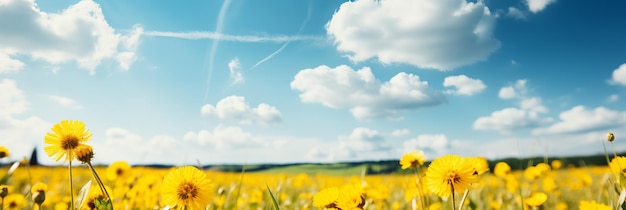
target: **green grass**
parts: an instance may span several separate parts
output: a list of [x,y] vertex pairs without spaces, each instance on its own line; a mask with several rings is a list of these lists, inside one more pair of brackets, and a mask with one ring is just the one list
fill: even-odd
[[302,173],[312,175],[318,174],[343,176],[350,175],[360,175],[366,164],[356,165],[352,165],[340,163],[336,164],[304,164],[298,165],[280,166],[274,167],[266,170],[256,171],[259,173],[272,173],[277,174],[281,173],[290,174],[298,174]]

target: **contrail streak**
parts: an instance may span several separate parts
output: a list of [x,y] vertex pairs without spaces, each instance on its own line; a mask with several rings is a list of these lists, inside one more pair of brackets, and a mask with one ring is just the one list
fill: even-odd
[[141,34],[147,36],[175,38],[193,40],[201,40],[205,39],[223,41],[237,42],[260,43],[280,43],[294,41],[320,41],[325,39],[325,36],[316,36],[310,35],[304,36],[296,35],[298,36],[278,35],[259,36],[245,35],[231,35],[208,31],[200,31],[180,32],[158,31],[147,31]]
[[[277,50],[272,53],[266,57],[259,61],[250,68],[250,70],[251,70],[263,63],[269,60],[278,54],[292,41],[294,40],[290,39],[289,39]],[[307,16],[300,27],[298,33],[296,37],[300,37],[300,35],[308,22],[310,20],[312,11],[312,7],[309,1],[309,5],[307,11]]]
[[[203,102],[206,103],[207,98],[210,90],[210,86],[213,69],[214,63],[215,54],[219,43],[219,39],[213,39],[213,42],[210,50],[209,57],[209,62],[208,73],[207,84]],[[220,34],[222,33],[223,28],[224,18],[230,4],[231,0],[226,0],[222,5],[219,12],[216,27],[215,33]]]

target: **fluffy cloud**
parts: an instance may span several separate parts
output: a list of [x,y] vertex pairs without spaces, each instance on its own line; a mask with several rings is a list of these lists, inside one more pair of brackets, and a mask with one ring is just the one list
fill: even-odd
[[527,88],[526,86],[527,80],[518,80],[514,85],[508,86],[501,88],[499,92],[498,97],[502,99],[511,99],[523,97],[527,92]]
[[537,13],[543,10],[550,4],[556,2],[556,0],[527,0],[527,4],[530,11],[534,13]]
[[450,76],[445,78],[443,85],[445,87],[455,87],[457,90],[449,90],[445,93],[460,95],[465,95],[470,96],[481,92],[486,89],[486,85],[482,81],[478,79],[474,79],[470,78],[465,75],[459,75],[455,76]]
[[349,57],[354,63],[376,57],[381,63],[406,63],[422,68],[430,68],[442,70],[447,70],[485,60],[488,55],[500,47],[500,42],[492,37],[492,32],[495,25],[495,17],[481,1],[475,2],[468,2],[464,0],[423,1],[415,0],[408,1],[403,0],[359,0],[344,2],[326,26],[327,34],[333,37],[339,51],[350,53]]
[[408,140],[403,143],[405,151],[406,152],[414,150],[423,150],[432,157],[436,156],[440,156],[446,153],[446,150],[451,146],[447,138],[444,134],[424,134],[418,136],[415,138]]
[[527,18],[523,11],[520,10],[514,7],[509,7],[506,15],[507,17],[511,17],[520,20],[526,20]]
[[318,146],[310,149],[307,155],[310,159],[324,159],[330,161],[339,161],[386,158],[392,150],[392,147],[378,131],[360,127],[354,129],[350,135],[346,136],[339,136],[337,144],[332,145],[327,149]]
[[240,63],[238,58],[235,58],[228,63],[228,64],[230,75],[231,81],[232,79],[232,84],[236,84],[244,81],[244,79],[243,75],[240,71]]
[[518,80],[515,84],[501,88],[498,95],[499,98],[507,100],[512,99],[518,99],[519,107],[513,107],[505,108],[501,110],[495,111],[488,116],[479,117],[473,124],[473,128],[477,130],[494,130],[503,133],[508,133],[516,129],[533,128],[552,122],[554,119],[547,117],[543,117],[540,115],[548,113],[548,109],[542,104],[542,100],[537,97],[527,97],[527,80]]
[[607,102],[615,102],[619,100],[619,95],[615,94],[610,95],[607,99]]
[[[5,52],[3,53],[0,49],[0,74],[5,73],[12,73],[19,72],[25,65],[24,63],[18,60],[10,58],[14,53]],[[4,50],[7,51],[9,50]]]
[[411,132],[408,129],[404,128],[405,129],[400,129],[392,131],[392,136],[394,136],[398,137],[407,135]]
[[544,134],[554,134],[575,133],[592,131],[596,131],[602,129],[614,128],[626,124],[626,112],[622,112],[605,108],[606,107],[598,107],[592,110],[588,110],[583,106],[576,106],[559,114],[560,121],[555,123],[548,127],[534,129],[532,133],[537,135]]
[[520,102],[520,108],[511,107],[496,111],[495,111],[488,116],[480,117],[473,123],[473,128],[477,130],[493,130],[505,133],[518,129],[527,128],[532,128],[543,125],[552,121],[552,119],[539,116],[548,112],[547,108],[543,106],[540,98],[528,98],[530,99],[525,99]]
[[3,40],[0,44],[0,60],[8,60],[9,64],[3,62],[0,66],[1,71],[17,71],[23,67],[23,62],[15,59],[14,56],[21,55],[27,55],[34,59],[41,60],[54,64],[70,61],[75,61],[81,67],[95,73],[95,68],[105,59],[116,59],[123,69],[128,69],[130,65],[135,59],[134,52],[138,44],[139,34],[143,31],[137,27],[130,35],[125,36],[118,33],[106,22],[99,4],[89,0],[79,2],[58,13],[48,13],[41,11],[33,0],[8,0],[0,4],[0,36]]
[[70,98],[55,95],[51,95],[50,98],[52,100],[56,103],[64,107],[72,109],[82,109],[83,107],[78,103],[74,100]]
[[618,67],[618,68],[613,71],[612,76],[610,83],[619,85],[626,86],[626,63],[623,64]]
[[19,89],[16,82],[10,79],[0,80],[0,137],[0,144],[9,148],[12,155],[11,159],[18,160],[25,156],[29,156],[35,145],[41,144],[43,136],[51,128],[51,124],[40,118],[32,116],[23,118],[17,116],[25,113],[29,109],[30,103],[26,98],[22,90]]
[[10,79],[4,79],[0,81],[0,116],[9,116],[15,114],[19,114],[27,110],[29,106],[28,102],[22,91],[18,89],[17,85],[15,81]]
[[188,141],[194,142],[200,145],[210,145],[217,150],[230,150],[238,148],[254,148],[267,147],[272,145],[272,141],[252,134],[244,131],[242,128],[234,126],[227,126],[219,125],[212,130],[214,131],[204,130],[196,132],[191,131],[184,134],[184,139]]
[[204,105],[201,110],[202,115],[213,117],[226,120],[232,120],[243,124],[258,123],[264,124],[277,123],[281,122],[282,118],[280,112],[274,107],[264,103],[259,104],[256,108],[251,108],[243,96],[229,96],[219,101],[215,106],[208,104]]
[[399,73],[386,82],[382,83],[376,79],[369,68],[365,67],[356,71],[346,65],[342,65],[335,68],[331,68],[327,66],[321,66],[311,69],[300,70],[291,83],[291,88],[301,92],[299,96],[302,102],[311,103],[319,103],[332,108],[349,108],[355,118],[362,120],[377,118],[387,118],[396,119],[401,118],[401,113],[429,106],[435,106],[447,102],[445,96],[439,91],[431,89],[426,81],[421,81],[417,75],[409,74],[403,72]]

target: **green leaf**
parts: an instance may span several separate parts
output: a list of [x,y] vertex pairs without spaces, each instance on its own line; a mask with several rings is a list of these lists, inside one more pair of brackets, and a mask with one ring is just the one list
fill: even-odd
[[275,209],[275,210],[279,210],[280,209],[278,204],[275,198],[268,185],[266,185],[268,191],[270,195],[274,205]]

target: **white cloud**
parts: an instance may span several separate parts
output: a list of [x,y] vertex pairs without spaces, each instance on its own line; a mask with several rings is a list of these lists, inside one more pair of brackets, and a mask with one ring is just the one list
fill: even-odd
[[532,133],[536,135],[547,134],[554,134],[575,133],[592,131],[596,131],[602,129],[614,128],[620,126],[626,125],[626,112],[622,112],[605,108],[601,106],[589,111],[584,106],[580,105],[574,107],[559,114],[560,121],[553,124],[548,127],[534,129]]
[[74,100],[69,98],[55,95],[51,95],[50,98],[52,100],[56,103],[64,107],[74,109],[82,109],[83,107],[78,103]]
[[402,129],[400,129],[392,131],[392,136],[400,137],[401,136],[405,136],[411,133],[410,132],[408,129],[404,128]]
[[244,81],[244,79],[243,75],[240,71],[241,68],[240,63],[238,58],[235,58],[228,63],[228,64],[230,75],[231,81],[232,79],[232,84],[236,84]]
[[273,144],[271,140],[245,132],[242,128],[234,126],[228,126],[218,125],[212,131],[206,130],[202,130],[197,132],[189,131],[184,135],[184,139],[188,141],[194,142],[200,145],[210,145],[217,150],[231,150],[245,148],[255,148],[268,147]]
[[522,20],[526,20],[527,18],[523,11],[520,10],[514,7],[509,7],[506,15],[507,17],[511,17],[515,19]]
[[392,151],[392,147],[378,131],[361,127],[359,127],[354,129],[350,135],[346,136],[339,136],[337,144],[330,145],[327,150],[326,150],[319,146],[311,148],[306,156],[311,159],[319,159],[331,161],[344,161],[370,159],[385,159]]
[[414,150],[422,150],[433,158],[445,154],[450,146],[450,144],[445,134],[423,134],[411,139],[403,142],[405,153]]
[[470,78],[465,75],[458,75],[456,76],[449,76],[444,79],[443,86],[446,87],[455,87],[457,90],[449,90],[445,93],[460,95],[464,95],[469,96],[482,92],[485,88],[486,90],[486,85],[482,81],[478,79],[474,79]]
[[6,49],[4,53],[0,48],[0,74],[5,73],[12,73],[19,72],[25,65],[24,63],[18,60],[10,58],[16,53],[8,51]]
[[547,117],[542,117],[541,114],[547,113],[548,109],[544,106],[543,106],[540,98],[529,98],[521,100],[519,108],[511,107],[496,111],[495,111],[488,116],[480,117],[473,123],[473,128],[477,130],[491,130],[498,131],[502,133],[507,133],[518,129],[533,128],[552,122],[552,119]]
[[279,111],[274,107],[264,103],[259,104],[256,108],[251,108],[243,96],[236,96],[229,96],[221,100],[214,106],[210,104],[204,105],[201,109],[202,116],[203,115],[225,120],[232,120],[242,124],[258,123],[265,124],[278,123],[282,121],[282,117]]
[[22,91],[18,89],[17,85],[15,81],[10,79],[4,79],[0,81],[0,117],[4,116],[8,116],[21,113],[29,109],[29,104],[24,95]]
[[413,65],[417,67],[447,70],[484,60],[493,52],[500,47],[500,42],[492,37],[492,33],[495,26],[495,17],[481,1],[475,2],[468,2],[464,0],[449,0],[445,1],[393,0],[378,1],[372,0],[358,0],[343,3],[326,26],[327,34],[333,38],[339,51],[350,53],[349,57],[354,63],[376,57],[381,63],[404,63]]
[[508,86],[501,88],[499,92],[498,97],[502,99],[511,99],[523,97],[527,93],[527,89],[526,86],[527,80],[518,80],[514,85]]
[[375,78],[368,66],[356,71],[344,64],[335,68],[331,68],[327,66],[321,66],[311,69],[305,69],[298,72],[291,84],[291,88],[301,92],[299,96],[302,102],[309,103],[319,103],[331,108],[349,108],[354,117],[360,120],[379,118],[401,119],[401,113],[429,106],[435,106],[447,102],[445,96],[439,91],[431,89],[426,81],[421,81],[417,75],[409,74],[403,72],[399,73],[386,82],[382,83]]
[[612,74],[612,78],[610,82],[612,84],[616,84],[624,86],[626,86],[626,63],[625,63],[621,65],[616,69],[614,70]]
[[550,4],[556,2],[556,0],[527,0],[528,7],[531,12],[536,13],[537,13],[543,10]]
[[607,102],[615,102],[619,100],[619,95],[615,94],[610,95],[607,99]]
[[40,11],[35,2],[30,0],[9,0],[0,5],[0,21],[0,36],[4,38],[0,46],[0,51],[13,51],[6,55],[12,62],[13,70],[20,66],[11,56],[20,55],[29,55],[32,59],[42,60],[54,64],[70,61],[76,61],[81,68],[90,70],[93,75],[95,68],[105,59],[120,58],[120,65],[127,68],[132,60],[128,53],[133,53],[134,49],[128,52],[118,53],[118,47],[121,39],[125,39],[123,35],[117,33],[106,21],[99,4],[89,0],[79,2],[58,13],[48,13]]

